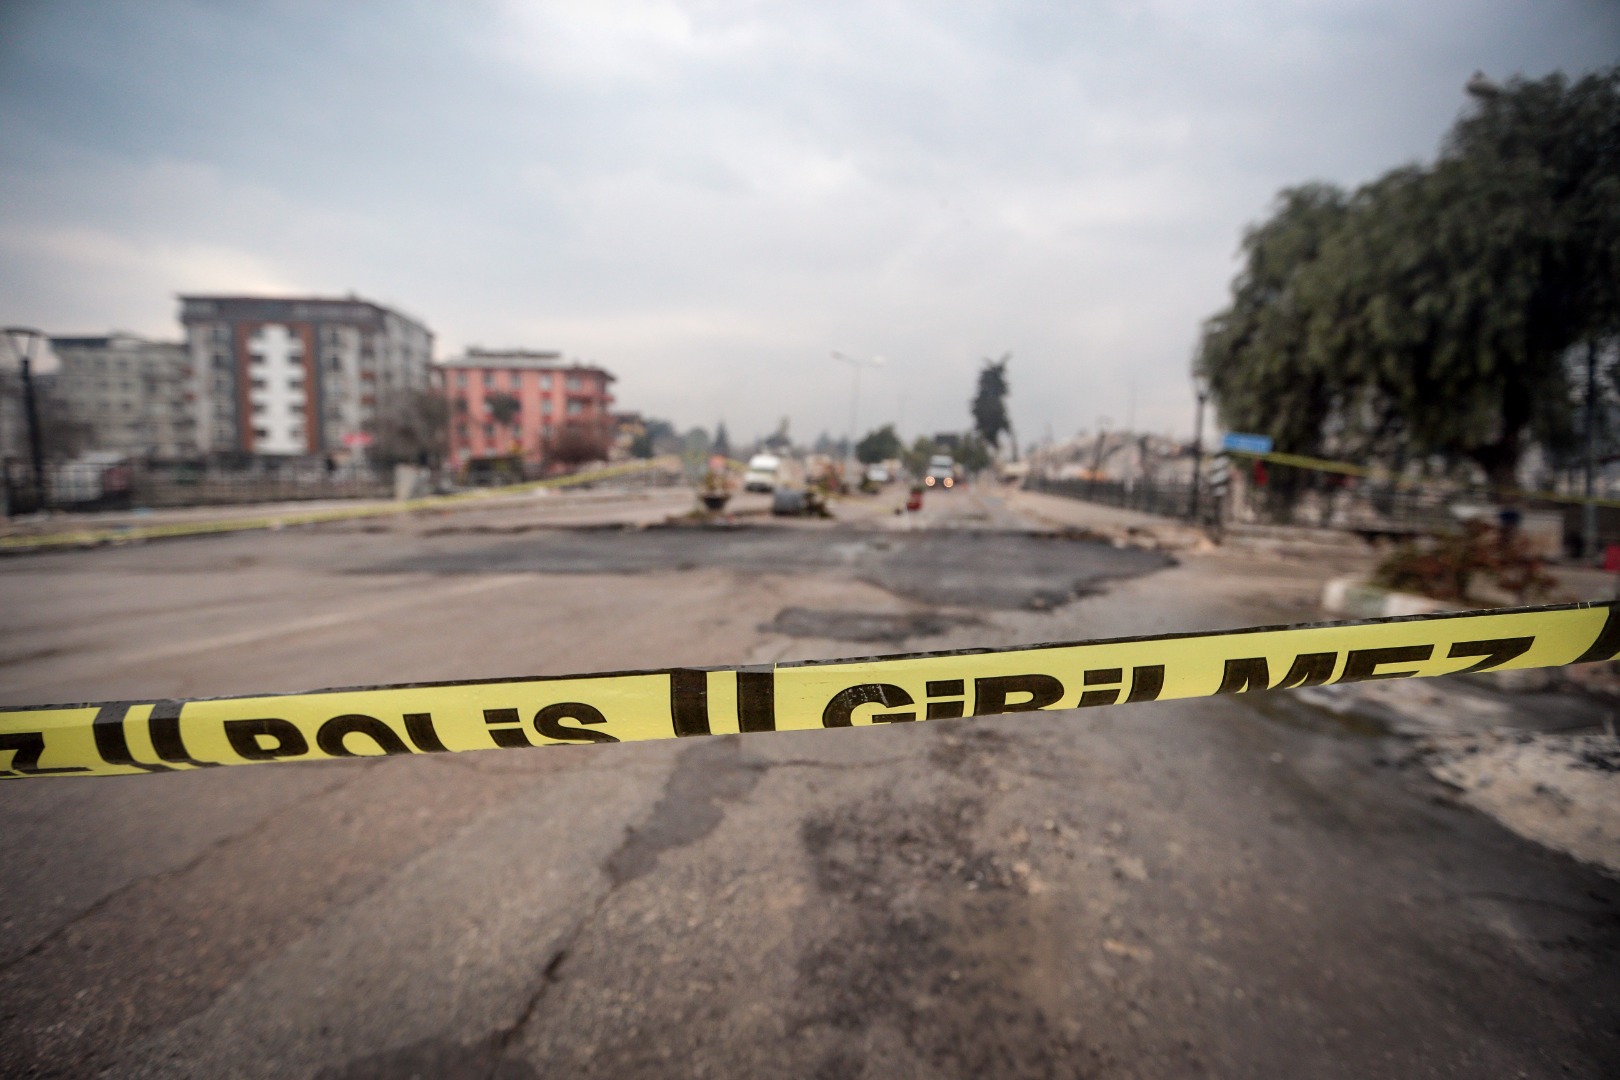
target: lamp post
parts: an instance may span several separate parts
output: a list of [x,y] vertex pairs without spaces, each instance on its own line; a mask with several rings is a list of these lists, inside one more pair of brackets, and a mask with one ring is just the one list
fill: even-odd
[[1584,420],[1584,440],[1582,534],[1581,552],[1583,559],[1590,563],[1596,556],[1598,545],[1598,528],[1597,507],[1594,501],[1596,461],[1597,374],[1597,346],[1589,341],[1587,351]]
[[1093,459],[1093,466],[1090,472],[1087,493],[1089,498],[1094,497],[1097,482],[1104,453],[1107,435],[1112,422],[1110,417],[1100,417],[1097,422],[1098,432]]
[[1189,500],[1189,519],[1196,523],[1198,515],[1203,455],[1203,431],[1205,407],[1209,394],[1208,378],[1201,374],[1194,374],[1193,383],[1196,399],[1194,446],[1195,458]]
[[42,442],[35,391],[32,376],[32,362],[39,344],[46,339],[40,330],[24,327],[5,327],[4,332],[7,343],[19,358],[22,390],[35,500],[37,508],[43,508],[47,502],[44,475]]
[[855,459],[855,442],[858,430],[858,407],[860,375],[863,368],[881,368],[885,360],[880,356],[865,358],[855,357],[836,350],[831,353],[832,358],[850,365],[853,377],[852,382],[851,416],[845,463],[845,481],[848,485]]

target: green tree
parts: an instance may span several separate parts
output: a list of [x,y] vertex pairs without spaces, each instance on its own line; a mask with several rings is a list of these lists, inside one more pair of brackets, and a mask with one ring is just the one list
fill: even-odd
[[939,450],[933,439],[927,436],[918,436],[910,449],[902,452],[901,457],[902,463],[908,474],[915,480],[920,480],[926,471],[929,459]]
[[899,458],[903,450],[903,445],[892,424],[871,431],[856,444],[855,453],[858,460],[865,464],[872,464],[891,459]]
[[1245,265],[1232,284],[1232,303],[1205,323],[1196,365],[1206,374],[1223,423],[1230,429],[1271,435],[1279,448],[1295,453],[1318,454],[1327,450],[1325,425],[1334,408],[1338,378],[1315,363],[1307,348],[1308,312],[1298,299],[1301,278],[1315,264],[1324,242],[1340,228],[1348,211],[1346,194],[1330,185],[1311,185],[1282,191],[1270,219],[1245,231],[1241,247]]
[[976,432],[965,434],[959,441],[955,449],[955,459],[967,474],[977,473],[990,466],[993,460],[992,449],[989,443]]
[[990,448],[998,447],[1001,434],[1012,430],[1006,407],[1006,399],[1009,389],[1007,369],[1012,354],[1006,353],[997,361],[985,359],[979,375],[976,395],[970,405],[974,421],[974,429]]
[[516,439],[516,422],[521,414],[521,402],[516,396],[503,392],[496,392],[487,396],[485,402],[491,420],[496,424],[511,431]]
[[663,419],[648,417],[642,423],[642,432],[636,436],[631,445],[630,452],[634,457],[646,459],[662,453],[674,452],[678,447],[679,437],[675,427],[671,422]]
[[1620,332],[1620,68],[1571,83],[1559,75],[1497,86],[1479,78],[1470,83],[1471,104],[1450,131],[1434,164],[1395,170],[1349,195],[1321,186],[1285,190],[1272,217],[1244,236],[1245,267],[1233,284],[1233,303],[1206,323],[1196,365],[1208,376],[1225,425],[1272,435],[1280,450],[1473,464],[1495,485],[1512,485],[1521,455],[1532,441],[1554,450],[1570,444],[1576,421],[1568,358],[1587,348],[1606,350]]

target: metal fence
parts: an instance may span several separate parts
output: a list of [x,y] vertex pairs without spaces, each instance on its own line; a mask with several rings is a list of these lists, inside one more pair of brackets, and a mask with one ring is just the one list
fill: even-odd
[[[1463,489],[1405,488],[1381,484],[1362,484],[1306,491],[1288,500],[1239,476],[1235,481],[1206,483],[1199,490],[1196,511],[1199,524],[1230,526],[1275,526],[1338,530],[1371,540],[1395,540],[1452,532],[1466,519],[1496,522],[1500,502],[1487,491]],[[1057,480],[1033,475],[1025,481],[1025,489],[1182,520],[1193,519],[1191,485],[1186,483],[1127,483],[1111,480]],[[1514,500],[1514,508],[1544,555],[1577,554],[1580,544],[1582,507],[1573,504],[1526,497]],[[1604,507],[1597,511],[1598,550],[1609,544],[1620,544],[1620,508]]]
[[1219,508],[1218,496],[1208,485],[1200,489],[1195,508],[1191,484],[1185,483],[1127,482],[1111,480],[1060,480],[1031,475],[1025,482],[1025,490],[1056,495],[1139,512],[1191,521],[1195,511],[1200,522],[1213,523],[1218,520]]
[[1238,491],[1220,480],[1201,485],[1195,507],[1190,483],[1125,482],[1114,480],[1054,480],[1031,475],[1025,489],[1182,520],[1192,520],[1195,513],[1199,524],[1258,524],[1337,529],[1372,536],[1400,537],[1433,533],[1456,525],[1452,504],[1470,501],[1466,494],[1367,486],[1352,490],[1306,492],[1289,501],[1272,498],[1266,490],[1241,485]]
[[394,494],[392,478],[367,470],[322,474],[215,474],[187,475],[135,474],[127,499],[131,506],[159,507],[255,503],[330,499],[389,498]]
[[329,499],[388,498],[394,494],[392,477],[369,469],[327,469],[225,470],[206,468],[160,468],[124,463],[106,465],[78,462],[45,466],[42,486],[36,485],[29,465],[8,461],[0,471],[4,513],[12,516],[44,510],[96,510],[263,503]]

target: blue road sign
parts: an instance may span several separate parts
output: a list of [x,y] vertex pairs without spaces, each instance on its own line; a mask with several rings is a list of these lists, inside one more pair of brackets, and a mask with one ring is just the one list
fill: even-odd
[[1259,454],[1269,454],[1273,449],[1274,444],[1271,437],[1263,435],[1231,432],[1223,435],[1222,446],[1223,451]]

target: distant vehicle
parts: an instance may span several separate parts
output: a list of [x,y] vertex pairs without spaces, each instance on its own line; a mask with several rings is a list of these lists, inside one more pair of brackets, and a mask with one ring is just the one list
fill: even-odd
[[941,487],[947,489],[955,487],[958,482],[958,470],[953,458],[949,455],[935,455],[930,460],[923,482],[928,487]]
[[773,454],[755,454],[748,462],[744,478],[744,490],[752,492],[774,492],[781,481],[782,460]]
[[1009,462],[1002,465],[999,471],[999,478],[1003,483],[1014,484],[1023,482],[1028,476],[1030,472],[1030,462],[1026,459],[1019,461]]
[[867,468],[865,476],[866,480],[874,484],[888,484],[893,478],[888,468],[881,464],[874,464]]

